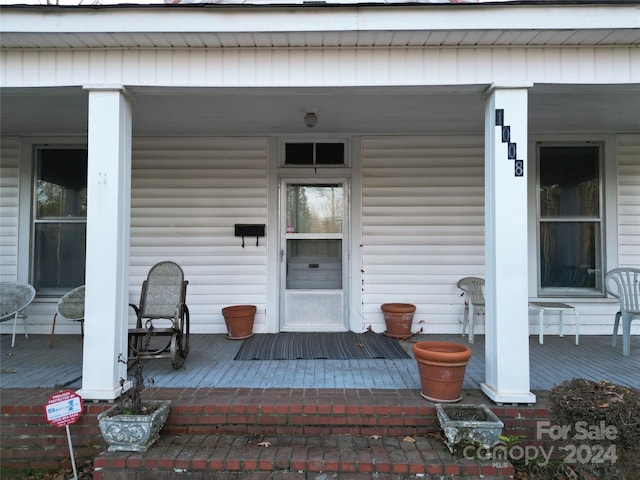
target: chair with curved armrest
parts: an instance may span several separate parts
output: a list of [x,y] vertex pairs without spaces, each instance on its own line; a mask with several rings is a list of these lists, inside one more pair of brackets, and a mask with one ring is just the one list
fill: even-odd
[[485,306],[484,290],[485,280],[477,277],[465,277],[457,282],[457,287],[463,291],[462,296],[466,297],[464,301],[465,305],[463,321],[462,335],[464,336],[468,328],[469,329],[468,338],[469,343],[474,343],[474,320],[476,314],[483,314]]
[[[129,359],[166,358],[171,358],[172,366],[177,369],[183,365],[189,350],[189,310],[186,304],[186,293],[188,281],[184,280],[184,274],[182,268],[174,262],[164,261],[153,266],[150,270],[146,279],[143,283],[139,305],[129,304],[136,314],[136,327],[128,330],[129,344]],[[167,343],[159,347],[145,345],[144,338],[151,325],[153,337],[169,337]]]
[[16,327],[18,316],[23,319],[25,338],[28,338],[25,309],[32,302],[36,295],[36,291],[34,287],[28,284],[20,283],[3,283],[0,284],[0,322],[7,321],[13,318],[13,329],[11,346],[13,347],[15,343]]
[[81,285],[66,293],[58,302],[56,312],[54,315],[52,329],[50,337],[50,349],[53,345],[55,328],[56,324],[56,320],[58,316],[62,318],[80,323],[82,336],[84,336],[84,317],[85,295],[85,286]]
[[640,319],[640,268],[616,268],[606,273],[605,280],[605,287],[607,292],[618,299],[620,308],[615,317],[612,341],[612,346],[616,345],[617,336],[620,320],[622,320],[623,332],[623,356],[630,356],[630,337],[631,321],[634,319]]

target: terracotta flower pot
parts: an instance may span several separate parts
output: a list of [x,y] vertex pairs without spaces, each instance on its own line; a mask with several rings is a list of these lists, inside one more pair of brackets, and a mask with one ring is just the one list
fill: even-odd
[[450,342],[430,341],[416,342],[413,346],[414,356],[417,362],[421,384],[421,395],[428,400],[436,402],[456,402],[460,400],[465,371],[472,353],[470,348],[465,345]]
[[256,310],[256,306],[252,305],[238,305],[223,308],[222,313],[224,317],[228,332],[227,338],[232,339],[245,339],[251,337],[253,334],[253,327]]
[[381,309],[383,312],[387,330],[384,335],[395,338],[405,338],[411,336],[411,327],[416,306],[412,304],[400,303],[386,303],[381,305]]

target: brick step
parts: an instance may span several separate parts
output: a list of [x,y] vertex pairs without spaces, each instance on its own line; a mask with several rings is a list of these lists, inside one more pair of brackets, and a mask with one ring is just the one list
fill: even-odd
[[[428,437],[440,432],[434,404],[425,400],[417,390],[340,389],[274,389],[212,388],[147,388],[144,393],[145,398],[172,400],[171,412],[160,436],[160,446],[169,439],[186,442],[191,438],[260,436],[282,438],[336,436],[369,437],[376,434],[383,438]],[[31,468],[54,469],[69,459],[68,441],[64,429],[44,421],[43,406],[52,393],[51,389],[0,389],[2,400],[0,424],[0,461],[3,468],[18,470]],[[78,458],[94,457],[101,463],[112,454],[101,453],[106,447],[98,428],[97,415],[112,405],[106,402],[85,401],[83,414],[70,429]],[[549,419],[544,400],[534,406],[490,406],[505,425],[504,434],[524,437],[535,443],[537,422]],[[489,403],[480,391],[465,391],[461,403]],[[275,467],[270,473],[286,474]],[[44,438],[48,447],[41,448]],[[228,474],[241,475],[237,470]]]
[[231,434],[252,435],[273,434],[296,435],[370,435],[393,436],[419,435],[438,430],[437,417],[433,404],[424,400],[418,392],[406,390],[375,390],[361,391],[276,389],[272,390],[232,389],[217,389],[195,395],[171,395],[171,391],[148,391],[148,398],[169,399],[173,401],[169,418],[163,430],[164,434]]
[[328,480],[335,478],[354,480],[394,478],[451,479],[461,478],[506,479],[513,478],[514,470],[510,464],[454,457],[446,448],[441,439],[430,436],[401,437],[338,435],[243,435],[223,434],[165,435],[145,453],[117,452],[104,452],[95,459],[94,480],[185,479],[304,479]]

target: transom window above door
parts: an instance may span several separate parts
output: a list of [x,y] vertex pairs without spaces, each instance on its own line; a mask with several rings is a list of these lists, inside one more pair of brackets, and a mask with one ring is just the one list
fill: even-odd
[[311,166],[315,167],[326,166],[342,166],[346,165],[345,156],[345,142],[341,141],[299,141],[294,142],[285,142],[284,147],[284,166]]

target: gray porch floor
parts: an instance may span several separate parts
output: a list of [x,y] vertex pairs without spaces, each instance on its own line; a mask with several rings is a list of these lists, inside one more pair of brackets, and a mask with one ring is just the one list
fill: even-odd
[[[211,334],[207,335],[190,335],[191,349],[183,368],[174,371],[168,359],[147,360],[144,375],[154,379],[154,387],[285,388],[415,389],[420,388],[415,360],[320,360],[234,361],[234,357],[242,342]],[[574,345],[574,336],[545,336],[544,345],[539,345],[537,336],[530,336],[531,391],[548,390],[565,379],[585,378],[597,381],[603,380],[640,389],[640,336],[631,337],[631,357],[622,357],[620,339],[617,347],[611,347],[611,336],[581,336],[579,346]],[[82,363],[82,343],[79,335],[56,335],[54,347],[49,349],[49,335],[17,336],[15,348],[10,347],[11,335],[2,335],[0,339],[1,357],[0,387],[5,388],[24,388],[47,387],[77,389],[81,387]],[[485,377],[484,336],[478,335],[472,345],[473,355],[466,372],[464,389],[479,389]],[[466,343],[466,338],[456,335],[418,335],[402,345],[411,356],[412,342],[426,340],[442,340]]]

